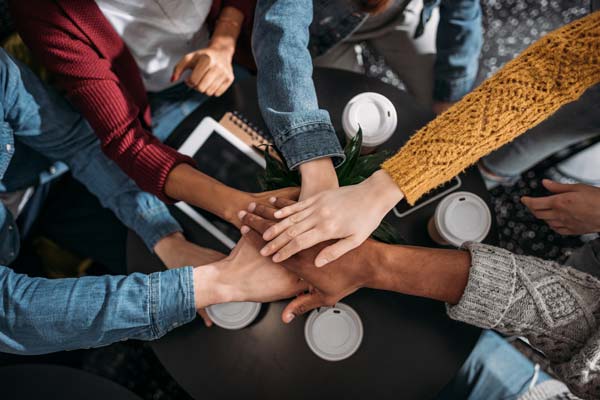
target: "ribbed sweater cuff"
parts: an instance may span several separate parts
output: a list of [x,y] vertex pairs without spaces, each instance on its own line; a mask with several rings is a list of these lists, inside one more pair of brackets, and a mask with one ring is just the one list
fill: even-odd
[[463,295],[458,304],[453,306],[447,304],[447,313],[451,318],[465,322],[472,325],[490,329],[495,327],[503,318],[512,301],[516,285],[516,268],[512,254],[506,250],[478,243],[469,242],[465,246],[471,253],[471,265],[468,282]]

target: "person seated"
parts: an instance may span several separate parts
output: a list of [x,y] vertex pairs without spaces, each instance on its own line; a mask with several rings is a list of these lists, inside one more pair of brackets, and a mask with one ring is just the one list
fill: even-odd
[[283,220],[263,236],[270,243],[262,251],[262,255],[273,255],[274,261],[279,262],[298,252],[325,241],[336,240],[319,253],[315,261],[316,266],[323,266],[363,243],[376,228],[387,213],[402,199],[413,205],[422,195],[444,183],[489,153],[516,138],[527,130],[539,124],[566,104],[577,100],[587,89],[600,82],[600,64],[597,59],[600,49],[600,12],[597,11],[550,33],[535,43],[448,110],[414,134],[397,153],[382,164],[382,168],[360,184],[325,191],[278,211],[276,217]]
[[[232,65],[237,41],[249,28],[254,3],[237,0],[216,1],[212,3],[196,1],[171,2],[164,7],[153,1],[136,1],[88,0],[75,2],[36,0],[32,2],[9,1],[16,28],[35,57],[48,71],[73,105],[87,119],[98,136],[104,152],[144,190],[168,202],[183,200],[236,224],[236,210],[247,205],[254,197],[225,186],[196,170],[192,159],[161,143],[181,121],[209,97],[221,95],[232,83],[236,72],[243,73],[243,69]],[[211,36],[209,35],[208,22],[215,26]]]
[[[412,246],[390,245],[369,239],[365,243],[322,268],[313,267],[314,257],[330,242],[326,242],[295,254],[281,264],[310,284],[311,292],[299,296],[283,310],[282,319],[288,324],[297,316],[322,306],[331,306],[362,287],[391,291],[447,302],[447,314],[454,319],[483,328],[492,329],[506,335],[525,337],[549,359],[552,369],[575,395],[594,400],[600,396],[600,334],[598,317],[600,310],[600,238],[588,243],[572,255],[564,266],[554,262],[512,253],[507,250],[484,244],[471,242],[463,245],[464,250],[434,249]],[[594,233],[600,231],[600,188],[581,184],[565,185],[545,182],[559,194],[541,198],[525,198],[524,202],[536,215],[550,223],[553,228],[564,233]],[[241,211],[242,233],[254,230],[262,235],[276,224],[276,209],[290,205],[290,201],[279,199],[273,207],[253,204],[251,213]],[[469,358],[480,359],[491,348],[502,347],[485,333]],[[496,385],[478,385],[478,398],[497,399],[507,398]],[[550,396],[548,385],[535,389],[541,399],[564,398]],[[466,389],[457,386],[445,389],[446,398],[466,398],[453,395]],[[509,375],[522,372],[521,379],[531,376],[518,361]],[[511,387],[508,382],[497,382],[502,387]],[[464,375],[473,377],[466,368]],[[516,386],[526,390],[527,385]]]
[[406,82],[409,90],[420,102],[432,107],[434,96],[436,109],[441,110],[470,90],[474,82],[481,43],[481,14],[479,2],[472,0],[442,2],[436,58],[435,32],[438,27],[437,17],[430,19],[436,2],[374,0],[364,1],[315,1],[262,0],[257,3],[252,43],[257,69],[257,83],[259,103],[263,117],[288,167],[299,170],[301,177],[301,200],[323,191],[339,187],[334,167],[344,161],[344,156],[327,111],[319,108],[312,78],[313,56],[315,65],[357,70],[358,65],[353,54],[355,42],[367,39],[383,52],[387,59]]
[[399,0],[356,0],[351,2],[343,1],[313,1],[313,22],[310,27],[311,36],[310,47],[315,66],[343,69],[363,73],[362,56],[354,48],[364,41],[379,54],[397,75],[408,91],[418,103],[440,113],[471,90],[476,78],[483,38],[482,29],[482,15],[480,2],[476,0],[446,1]]
[[[30,70],[17,64],[0,48],[0,181],[2,188],[0,213],[0,351],[21,354],[36,354],[106,345],[120,340],[131,339],[152,340],[193,319],[196,313],[211,304],[232,301],[268,301],[291,296],[303,290],[305,286],[295,275],[261,257],[251,242],[259,239],[251,235],[243,239],[228,258],[211,250],[203,249],[185,241],[179,225],[170,215],[164,203],[152,195],[143,192],[115,165],[102,154],[98,141],[88,123],[57,93],[46,88]],[[46,171],[49,161],[65,161],[74,176],[127,226],[138,234],[150,250],[155,252],[168,267],[184,267],[147,275],[86,277],[75,279],[54,279],[34,278],[13,272],[9,266],[18,255],[20,242],[39,211],[52,180]],[[78,240],[83,243],[92,242],[99,246],[98,253],[114,253],[118,251],[99,242],[91,229],[85,227]],[[72,218],[79,218],[87,213],[78,211]],[[62,209],[65,215],[73,210]]]

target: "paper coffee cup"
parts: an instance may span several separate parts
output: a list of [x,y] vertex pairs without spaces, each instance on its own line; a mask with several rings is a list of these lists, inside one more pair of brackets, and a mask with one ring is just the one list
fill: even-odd
[[436,208],[434,216],[429,220],[428,227],[429,234],[433,241],[442,245],[451,245],[459,248],[463,243],[470,241],[480,242],[486,237],[491,227],[491,213],[486,203],[478,196],[469,192],[456,192],[447,196],[440,202]]
[[319,357],[327,361],[340,361],[350,357],[357,351],[361,344],[363,336],[363,328],[361,320],[357,313],[349,306],[343,303],[339,303],[332,307],[322,307],[313,311],[307,319],[305,326],[305,338],[310,349]]
[[216,325],[225,329],[234,330],[241,329],[253,322],[260,312],[261,304],[253,302],[232,302],[226,303],[212,305],[206,308],[207,313],[211,319]]
[[344,109],[342,119],[342,125],[347,138],[349,139],[355,136],[360,128],[362,128],[363,139],[362,143],[363,147],[363,153],[372,151],[389,139],[395,132],[397,125],[397,115],[396,110],[391,101],[384,96],[380,94],[372,92],[366,92],[353,97],[348,103]]

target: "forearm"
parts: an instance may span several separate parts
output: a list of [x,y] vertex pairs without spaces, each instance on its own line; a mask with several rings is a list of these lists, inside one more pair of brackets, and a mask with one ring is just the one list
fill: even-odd
[[226,7],[222,9],[216,22],[214,31],[211,38],[209,46],[221,49],[227,51],[232,57],[235,52],[236,44],[238,37],[239,37],[244,19],[244,15],[241,11],[234,7]]
[[587,88],[600,81],[600,67],[594,55],[600,53],[600,13],[596,12],[549,34],[531,46],[514,60],[508,63],[496,74],[414,135],[400,151],[382,165],[405,194],[408,202],[412,204],[425,193],[452,178],[482,157],[518,136],[547,118],[563,105],[578,98]]
[[32,278],[15,273],[6,267],[0,267],[0,337],[0,351],[22,354],[39,354],[59,351],[102,346],[126,339],[154,340],[175,327],[191,321],[195,315],[193,283],[191,267],[148,275],[138,274],[119,276],[87,277],[76,279],[55,279]]
[[257,83],[259,104],[266,123],[288,166],[292,169],[307,161],[325,157],[333,157],[336,164],[343,160],[343,153],[330,120],[329,112],[319,108],[312,75],[312,59],[308,50],[309,34],[308,28],[312,20],[312,1],[280,0],[260,0],[257,7],[252,42],[254,54],[258,68]]
[[389,245],[378,242],[372,242],[374,249],[374,256],[370,257],[374,274],[373,281],[368,285],[375,289],[392,291],[410,295],[438,300],[453,304],[457,304],[462,296],[468,280],[470,265],[470,257],[468,252],[457,250],[434,249],[418,247]]
[[181,164],[172,170],[168,176],[165,188],[165,193],[169,196],[194,205],[222,218],[227,221],[232,222],[238,221],[237,214],[239,210],[245,209],[250,201],[248,196],[241,192],[226,185],[186,164]]

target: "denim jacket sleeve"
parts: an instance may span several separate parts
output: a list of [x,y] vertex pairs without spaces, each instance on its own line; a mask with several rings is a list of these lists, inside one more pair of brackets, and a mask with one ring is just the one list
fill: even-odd
[[319,108],[312,75],[312,59],[308,49],[309,37],[309,28],[313,15],[312,0],[259,0],[255,15],[252,45],[258,71],[257,79],[259,106],[276,145],[282,154],[289,168],[294,169],[303,163],[317,158],[332,157],[336,166],[345,158],[333,127],[328,112]]
[[164,203],[154,196],[139,189],[137,185],[122,172],[118,166],[103,154],[98,140],[86,120],[72,108],[70,104],[52,89],[45,87],[29,69],[15,62],[0,48],[0,100],[3,113],[0,119],[19,141],[52,160],[63,160],[70,168],[75,178],[83,183],[100,201],[102,205],[112,210],[125,226],[135,230],[151,251],[158,241],[169,234],[181,231],[181,227],[171,215]]
[[434,100],[452,102],[457,101],[472,89],[478,72],[479,58],[483,39],[482,26],[482,14],[479,0],[442,0],[440,4],[440,20],[437,35],[437,53],[435,67]]
[[85,277],[76,279],[58,279],[32,278],[25,275],[17,274],[7,267],[0,266],[0,351],[18,354],[41,354],[59,351],[102,346],[126,339],[152,340],[160,337],[172,329],[193,320],[196,314],[194,298],[192,267],[187,267],[146,275],[137,273],[126,276]]

